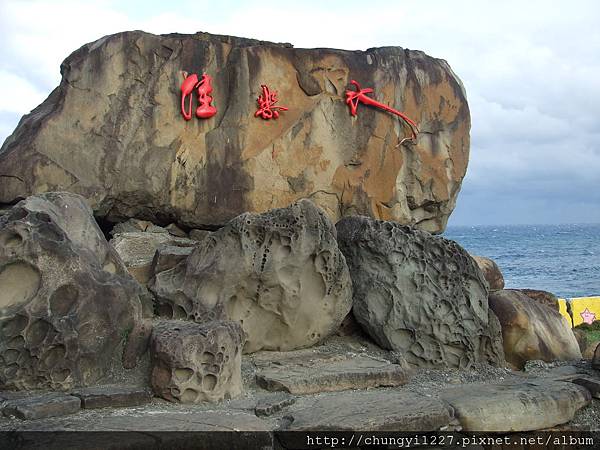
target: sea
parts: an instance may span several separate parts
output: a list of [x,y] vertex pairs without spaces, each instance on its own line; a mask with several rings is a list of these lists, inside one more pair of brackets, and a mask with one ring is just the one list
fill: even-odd
[[455,241],[472,254],[491,258],[498,264],[504,276],[506,288],[529,288],[549,291],[562,298],[586,297],[600,295],[600,224],[562,224],[556,225],[449,226],[442,236]]

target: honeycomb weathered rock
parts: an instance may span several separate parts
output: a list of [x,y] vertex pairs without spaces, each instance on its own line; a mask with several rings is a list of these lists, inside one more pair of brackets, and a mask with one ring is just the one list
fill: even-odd
[[244,353],[260,350],[289,350],[313,345],[334,332],[351,309],[351,281],[344,257],[337,246],[335,228],[325,214],[307,199],[286,207],[261,214],[242,214],[220,229],[208,235],[189,257],[170,269],[157,274],[148,286],[156,294],[159,314],[171,318],[183,318],[202,322],[221,319],[240,321],[247,336]]
[[30,197],[14,206],[10,212],[0,218],[0,386],[11,389],[28,389],[43,388],[64,389],[74,386],[85,386],[101,379],[116,362],[119,348],[128,332],[140,316],[140,288],[128,274],[113,249],[109,246],[93,218],[91,210],[80,196],[67,193],[48,193]]
[[403,351],[408,362],[420,366],[444,366],[464,368],[475,362],[487,362],[497,365],[503,363],[502,338],[498,320],[488,308],[487,284],[475,261],[455,242],[393,222],[375,220],[364,217],[347,217],[337,223],[339,245],[346,258],[353,282],[354,294],[353,313],[357,320],[378,344],[385,348]]
[[233,322],[214,322],[203,324],[187,321],[160,321],[154,327],[151,339],[151,347],[152,367],[151,382],[154,392],[167,400],[185,403],[214,402],[235,397],[242,392],[241,369],[241,358],[244,334],[240,324]]

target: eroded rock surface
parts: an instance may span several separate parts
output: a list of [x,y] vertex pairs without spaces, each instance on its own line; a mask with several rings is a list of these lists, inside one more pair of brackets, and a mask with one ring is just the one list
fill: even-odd
[[65,389],[73,386],[88,385],[99,380],[113,368],[121,368],[120,353],[127,334],[139,319],[141,309],[139,285],[130,277],[114,251],[108,244],[94,221],[91,210],[81,196],[65,193],[47,193],[22,200],[0,219],[0,385],[12,389],[33,389],[40,388]]
[[261,214],[242,214],[224,227],[206,237],[190,256],[172,269],[158,273],[149,286],[156,296],[159,313],[165,317],[190,319],[200,322],[223,318],[241,322],[247,337],[244,353],[260,350],[289,350],[313,345],[334,332],[352,307],[351,282],[345,260],[337,245],[335,228],[324,213],[308,200],[301,200],[293,205]]
[[151,348],[152,366],[151,383],[155,393],[168,400],[184,403],[214,402],[238,396],[242,392],[241,369],[241,357],[245,334],[237,322],[213,322],[203,325],[187,321],[162,321],[154,326],[151,339]]
[[361,325],[379,345],[385,348],[404,352],[408,362],[420,366],[443,366],[465,368],[476,362],[488,362],[494,365],[503,365],[502,337],[498,321],[488,307],[488,287],[483,275],[469,254],[456,243],[394,222],[386,222],[363,217],[347,217],[337,223],[339,245],[346,258],[353,282],[354,296],[353,314]]
[[507,362],[520,369],[524,367],[527,360],[534,360],[550,361],[557,360],[573,360],[582,358],[580,349],[574,334],[566,319],[556,310],[531,298],[517,290],[500,290],[490,293],[489,300],[490,307],[498,318],[502,328],[504,350]]
[[[164,224],[175,221],[189,226],[222,225],[243,212],[262,212],[310,197],[335,220],[349,213],[359,213],[415,225],[431,231],[442,231],[453,208],[468,164],[470,116],[463,86],[445,61],[429,57],[422,52],[389,47],[358,51],[323,49],[295,49],[288,45],[201,33],[193,35],[178,34],[158,36],[134,30],[104,37],[75,51],[61,64],[62,82],[43,103],[25,117],[0,150],[0,202],[8,202],[42,191],[68,189],[89,199],[97,215],[116,221],[134,217]],[[181,116],[179,91],[183,71],[212,75],[214,103],[218,112],[212,119],[185,121]],[[394,115],[360,104],[357,119],[351,117],[343,95],[353,78],[374,91],[373,98],[404,112],[418,123],[421,132],[416,144],[397,145],[409,132]],[[262,83],[279,93],[279,105],[290,107],[277,120],[265,121],[254,116]]]
[[489,384],[474,384],[448,388],[441,393],[441,398],[453,407],[456,417],[465,431],[498,431],[503,432],[536,430],[548,428],[570,421],[578,410],[588,404],[591,398],[590,393],[583,387],[570,383],[539,379],[521,383]]

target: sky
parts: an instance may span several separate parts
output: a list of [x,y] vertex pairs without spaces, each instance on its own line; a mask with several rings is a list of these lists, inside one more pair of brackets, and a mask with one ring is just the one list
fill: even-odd
[[96,0],[84,1],[58,0],[52,1],[0,0],[0,27],[3,39],[0,48],[0,143],[13,131],[21,116],[41,103],[60,81],[59,65],[72,51],[109,33],[138,29],[157,34],[206,32],[292,43],[296,48],[326,47],[359,50],[380,46],[395,46],[426,51],[431,56],[447,60],[465,86],[471,112],[471,150],[469,166],[450,225],[572,223],[600,223],[600,19],[600,2],[579,0],[563,1],[519,1],[435,0],[405,1],[305,0],[301,2],[271,1],[179,1],[171,5],[163,0],[127,1]]

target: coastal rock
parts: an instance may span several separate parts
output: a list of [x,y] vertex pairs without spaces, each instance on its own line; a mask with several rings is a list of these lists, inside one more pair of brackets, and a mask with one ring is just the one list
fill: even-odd
[[406,391],[386,390],[367,390],[330,393],[297,401],[288,415],[289,424],[283,429],[293,431],[303,431],[314,430],[325,431],[329,430],[342,431],[417,431],[422,432],[435,431],[450,424],[452,420],[450,409],[440,400],[425,397],[416,393]]
[[66,193],[45,193],[21,201],[0,219],[0,386],[11,389],[26,389],[49,388],[60,390],[75,386],[89,385],[99,380],[112,369],[121,367],[120,351],[128,333],[140,319],[141,307],[139,286],[129,275],[115,252],[108,244],[94,220],[91,210],[80,195]]
[[400,365],[362,355],[340,355],[336,357],[314,357],[317,355],[305,355],[301,356],[277,359],[277,365],[270,364],[266,367],[258,369],[256,376],[258,386],[271,391],[284,391],[294,394],[305,394],[346,390],[351,389],[365,389],[384,386],[399,386],[408,382],[410,373],[409,369]]
[[83,388],[70,392],[73,396],[78,397],[81,401],[81,407],[85,409],[94,409],[110,407],[117,408],[136,406],[142,405],[150,402],[151,398],[150,391],[146,388],[128,386],[97,386],[99,387]]
[[555,295],[549,292],[541,290],[527,289],[520,289],[520,293],[521,292],[537,302],[544,305],[549,307],[554,310],[558,312],[560,311],[558,299]]
[[504,280],[503,275],[500,269],[496,263],[492,259],[485,257],[472,255],[472,257],[475,261],[482,272],[485,278],[488,283],[490,290],[496,290],[504,288]]
[[163,233],[149,232],[127,232],[115,235],[113,239],[109,242],[120,256],[130,274],[141,284],[146,284],[152,276],[152,263],[156,252],[159,247],[163,245],[185,247],[192,247],[196,245],[196,241],[190,239],[175,237],[167,232]]
[[78,412],[80,409],[81,402],[79,398],[61,393],[45,393],[7,401],[2,407],[3,414],[8,417],[15,417],[25,420],[33,420],[66,415]]
[[353,313],[359,323],[378,344],[384,348],[403,352],[408,362],[421,367],[441,366],[466,368],[475,362],[486,362],[496,365],[503,365],[501,332],[497,319],[488,309],[487,284],[481,272],[469,254],[455,242],[393,222],[386,222],[363,217],[348,217],[337,223],[339,244],[350,270],[354,291]]
[[242,392],[241,369],[241,358],[244,335],[240,325],[234,322],[213,322],[203,325],[187,321],[162,321],[154,326],[151,339],[151,354],[152,362],[151,385],[157,395],[170,401],[185,403],[215,402],[237,396]]
[[302,200],[290,206],[261,214],[243,214],[209,236],[184,260],[171,269],[158,273],[151,281],[150,288],[156,296],[159,312],[162,316],[195,320],[199,322],[223,318],[241,322],[247,337],[244,353],[262,350],[289,350],[313,345],[334,332],[350,310],[352,300],[350,276],[343,256],[337,246],[335,228],[324,213],[307,200]]
[[132,218],[126,221],[118,223],[111,229],[110,234],[113,237],[118,234],[127,233],[147,232],[158,233],[168,233],[168,230],[162,227],[154,225],[152,222]]
[[448,388],[441,393],[441,398],[451,406],[464,431],[508,432],[546,429],[570,421],[578,410],[590,403],[591,395],[585,388],[574,384],[543,379],[532,379],[525,383],[483,384],[472,384]]
[[600,342],[596,347],[591,363],[593,369],[600,370]]
[[[8,203],[37,192],[67,189],[87,197],[97,216],[116,222],[133,217],[165,225],[174,222],[194,228],[223,225],[243,212],[261,212],[285,206],[301,198],[310,198],[336,220],[344,215],[355,213],[412,224],[433,232],[442,232],[454,207],[468,163],[470,115],[463,85],[444,60],[395,46],[358,51],[323,49],[295,49],[288,45],[204,33],[160,35],[131,31],[104,37],[73,52],[61,65],[62,82],[41,105],[25,116],[0,150],[0,203]],[[183,71],[211,75],[216,115],[210,119],[186,121],[182,118],[180,92]],[[357,118],[351,118],[344,94],[352,78],[374,91],[372,98],[408,114],[421,128],[416,144],[397,144],[410,132],[396,116],[371,106],[359,105]],[[277,120],[265,121],[255,115],[262,84],[277,92],[280,106],[288,107]]]
[[532,299],[518,290],[498,290],[490,293],[489,300],[490,307],[498,318],[502,328],[503,341],[506,360],[516,368],[521,369],[528,360],[540,360],[544,361],[580,359],[582,356],[576,339],[566,319],[557,311]]
[[169,245],[160,245],[156,251],[151,266],[150,273],[154,276],[159,273],[173,268],[178,264],[186,259],[193,251],[195,247],[193,246],[187,246],[185,247]]

